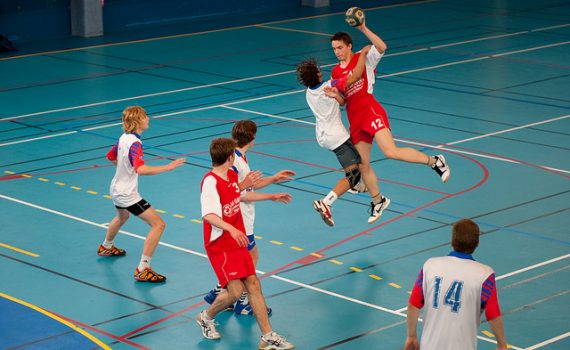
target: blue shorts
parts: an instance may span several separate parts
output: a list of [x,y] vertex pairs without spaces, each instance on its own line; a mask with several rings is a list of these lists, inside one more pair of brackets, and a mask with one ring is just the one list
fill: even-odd
[[256,246],[255,237],[253,234],[251,235],[247,235],[248,241],[249,241],[248,246],[248,251],[250,251]]

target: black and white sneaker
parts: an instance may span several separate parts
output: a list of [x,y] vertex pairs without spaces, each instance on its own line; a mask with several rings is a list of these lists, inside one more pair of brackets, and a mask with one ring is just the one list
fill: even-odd
[[326,204],[321,200],[317,200],[313,202],[313,207],[316,211],[320,213],[322,220],[329,226],[334,226],[334,221],[332,218],[331,210],[330,206]]
[[371,202],[371,206],[370,211],[371,216],[368,219],[368,223],[371,224],[377,221],[381,216],[383,211],[388,207],[391,202],[389,198],[382,196],[382,200],[377,204],[374,204],[374,202]]
[[434,155],[435,161],[435,163],[431,166],[434,170],[440,177],[443,182],[447,182],[449,178],[450,174],[450,170],[443,155],[436,155],[435,157]]
[[195,319],[197,323],[201,328],[202,333],[205,338],[213,340],[219,339],[221,338],[221,334],[217,331],[215,321],[214,319],[207,320],[203,315],[206,311],[203,311],[197,315]]
[[363,180],[361,179],[356,185],[348,190],[348,192],[352,194],[356,194],[361,193],[368,192],[368,190]]
[[267,335],[262,336],[259,344],[258,349],[263,350],[287,350],[294,349],[295,345],[287,341],[284,337],[280,335],[275,332],[272,332]]

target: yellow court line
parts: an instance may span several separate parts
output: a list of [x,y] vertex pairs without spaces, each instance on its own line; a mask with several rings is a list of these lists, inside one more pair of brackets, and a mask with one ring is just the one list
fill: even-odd
[[314,253],[311,253],[309,254],[318,258],[322,258],[323,256],[323,255],[316,253],[312,252]]
[[54,182],[54,184],[61,186],[65,186],[67,184],[60,182]]
[[111,348],[95,337],[86,331],[63,319],[55,315],[50,312],[39,307],[0,292],[0,297],[10,300],[32,309],[49,317],[67,326],[86,337],[99,346],[103,349],[107,350],[111,350]]
[[5,175],[6,174],[12,175],[16,173],[12,171],[11,171],[4,171]]
[[301,251],[304,249],[299,247],[293,246],[291,246],[290,248],[297,251]]
[[344,263],[337,260],[331,259],[329,261],[335,264],[340,265]]
[[34,253],[21,249],[5,244],[0,242],[0,246],[5,248],[13,250],[17,252],[21,253],[34,257],[39,257],[40,255]]
[[39,181],[48,182],[49,182],[49,180],[45,178],[38,178]]
[[98,193],[98,192],[90,190],[87,190],[86,192],[93,195],[97,195]]
[[164,213],[162,214],[166,213],[166,211],[161,209],[155,209],[155,211],[159,213]]
[[173,214],[172,216],[179,218],[184,218],[185,216],[178,214]]
[[270,241],[270,242],[277,245],[282,245],[285,243],[277,241],[273,240]]
[[72,186],[69,188],[76,190],[81,190],[81,188],[76,186]]
[[21,174],[21,177],[28,178],[32,178],[32,175],[26,174]]
[[254,235],[254,238],[257,239],[263,239],[263,237],[262,236]]
[[369,277],[370,277],[377,280],[382,280],[382,277],[378,276],[374,274],[370,274]]
[[491,338],[494,338],[495,337],[494,334],[486,330],[483,330],[482,333]]
[[203,223],[201,220],[193,219],[191,221],[199,224]]
[[391,282],[390,284],[389,282],[389,285],[395,288],[399,288],[398,289],[402,288],[401,286],[395,283]]
[[362,272],[362,269],[355,267],[350,267],[350,269],[356,272]]
[[103,195],[104,198],[111,199],[112,197],[113,196],[107,195]]

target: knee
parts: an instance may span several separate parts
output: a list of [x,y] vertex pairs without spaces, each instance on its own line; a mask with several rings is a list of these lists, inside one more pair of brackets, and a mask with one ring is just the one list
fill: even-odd
[[159,218],[152,226],[157,229],[161,231],[161,232],[165,230],[166,225],[165,221],[161,218]]
[[248,291],[248,293],[255,293],[260,291],[261,287],[259,279],[258,280],[257,276],[248,276],[245,281]]
[[359,169],[361,173],[365,173],[370,171],[371,170],[371,166],[370,163],[366,162],[365,164],[364,162],[359,164],[358,169]]
[[398,148],[394,147],[392,148],[389,148],[382,151],[387,158],[397,160],[399,159],[398,153],[399,155]]

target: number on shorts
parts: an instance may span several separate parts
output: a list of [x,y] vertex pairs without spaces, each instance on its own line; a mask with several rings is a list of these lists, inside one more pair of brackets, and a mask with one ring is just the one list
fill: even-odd
[[381,128],[382,126],[383,128],[383,123],[381,119],[379,118],[378,118],[374,121],[372,121],[371,126],[375,129],[377,130]]

